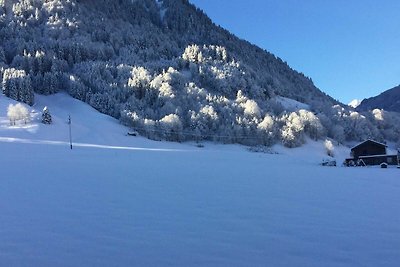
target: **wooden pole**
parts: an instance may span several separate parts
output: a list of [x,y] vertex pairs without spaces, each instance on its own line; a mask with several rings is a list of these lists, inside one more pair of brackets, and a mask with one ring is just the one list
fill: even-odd
[[71,121],[71,117],[69,114],[69,118],[68,122],[69,126],[69,131],[70,145],[70,146],[71,151],[73,147],[72,146],[72,136]]

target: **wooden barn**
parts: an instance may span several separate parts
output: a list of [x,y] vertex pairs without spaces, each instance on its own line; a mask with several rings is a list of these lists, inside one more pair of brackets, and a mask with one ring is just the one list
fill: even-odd
[[354,158],[358,158],[361,156],[387,155],[387,145],[373,140],[367,140],[351,148],[351,156]]
[[351,158],[346,159],[345,164],[348,166],[366,166],[381,165],[382,163],[386,163],[389,165],[398,165],[398,155],[387,155],[387,145],[373,140],[367,140],[351,148]]

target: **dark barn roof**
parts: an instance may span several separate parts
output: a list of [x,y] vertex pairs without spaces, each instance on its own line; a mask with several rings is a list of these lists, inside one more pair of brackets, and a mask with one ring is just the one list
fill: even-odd
[[385,147],[386,149],[387,145],[386,144],[379,142],[369,139],[351,148],[352,151],[362,146],[369,144]]
[[373,140],[366,140],[351,149],[351,156],[357,159],[361,156],[382,155],[386,155],[387,153],[387,145]]

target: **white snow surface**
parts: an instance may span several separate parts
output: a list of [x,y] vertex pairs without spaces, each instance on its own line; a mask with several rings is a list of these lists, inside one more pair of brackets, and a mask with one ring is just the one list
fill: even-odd
[[[400,169],[324,167],[318,165],[325,156],[323,142],[310,142],[302,148],[288,149],[276,145],[273,149],[280,154],[251,153],[241,146],[228,146],[206,143],[204,148],[198,148],[192,144],[180,144],[152,141],[139,137],[125,136],[129,129],[119,125],[117,121],[64,94],[51,96],[36,96],[37,105],[33,108],[38,111],[48,105],[54,125],[44,125],[37,121],[39,114],[28,124],[10,127],[6,118],[6,108],[12,101],[0,95],[0,266],[400,266]],[[74,149],[69,150],[67,116],[71,114]],[[338,147],[335,151],[339,157],[347,157],[348,148]]]
[[296,100],[280,96],[278,96],[275,98],[278,103],[280,103],[285,109],[285,110],[294,112],[302,109],[306,110],[310,110],[310,106],[304,103],[297,101]]

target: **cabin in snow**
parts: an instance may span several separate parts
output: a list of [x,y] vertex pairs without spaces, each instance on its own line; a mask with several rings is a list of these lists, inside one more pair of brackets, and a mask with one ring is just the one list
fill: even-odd
[[383,163],[390,165],[398,165],[398,155],[387,155],[387,145],[373,140],[367,140],[351,148],[351,158],[346,159],[345,164],[348,166],[367,166],[380,165]]

